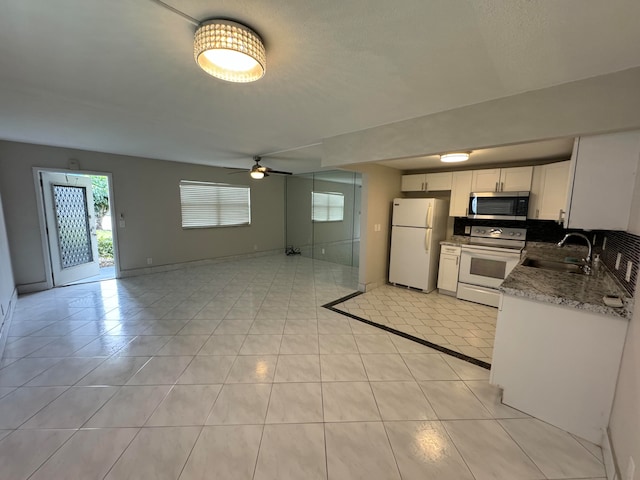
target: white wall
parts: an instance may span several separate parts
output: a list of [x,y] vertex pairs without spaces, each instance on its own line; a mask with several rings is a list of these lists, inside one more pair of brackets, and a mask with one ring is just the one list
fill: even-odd
[[632,69],[494,100],[334,137],[324,140],[322,165],[338,167],[351,164],[439,153],[449,151],[466,150],[547,139],[640,128],[640,95],[637,90],[640,83],[640,66]]
[[[0,304],[2,308],[0,310],[0,331],[2,330],[3,322],[7,319],[9,311],[9,304],[14,293],[15,287],[14,279],[12,270],[12,266],[6,229],[2,198],[0,193]],[[0,345],[3,343],[0,340]],[[0,355],[1,357],[1,348]]]
[[[391,226],[392,199],[401,196],[401,171],[378,165],[353,165],[348,168],[362,173],[362,187],[361,200],[362,204],[360,242],[360,249],[359,290],[366,291],[386,283],[388,276],[388,268]],[[380,231],[375,231],[375,225],[380,224]]]
[[[629,326],[627,333],[609,426],[612,444],[624,479],[630,456],[633,457],[636,467],[636,479],[640,479],[640,282],[638,282],[634,296],[635,300],[634,314]],[[637,174],[628,232],[640,236],[640,175]]]
[[[45,280],[45,272],[32,167],[66,168],[69,159],[78,159],[81,170],[113,173],[115,216],[124,215],[126,227],[117,229],[121,271],[147,267],[146,257],[152,257],[154,266],[201,260],[254,252],[271,250],[284,248],[284,178],[274,175],[265,180],[253,181],[246,174],[229,175],[229,170],[213,167],[69,149],[0,141],[0,188],[4,196],[7,229],[16,283],[20,285],[36,284]],[[179,183],[181,179],[251,185],[252,222],[251,226],[182,230],[179,194]]]

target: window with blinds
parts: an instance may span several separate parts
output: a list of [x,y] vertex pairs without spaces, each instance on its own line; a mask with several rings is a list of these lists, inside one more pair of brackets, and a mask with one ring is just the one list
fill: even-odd
[[317,222],[324,222],[343,221],[344,211],[344,194],[333,192],[312,192],[312,221]]
[[180,185],[180,193],[183,228],[197,228],[231,226],[249,225],[251,221],[250,208],[250,188],[246,186],[213,183],[181,180]]

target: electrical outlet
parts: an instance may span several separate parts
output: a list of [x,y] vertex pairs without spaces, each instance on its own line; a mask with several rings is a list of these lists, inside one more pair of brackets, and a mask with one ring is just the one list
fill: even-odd
[[621,253],[618,253],[616,258],[615,267],[616,270],[619,270],[621,261]]
[[325,250],[323,247],[321,250],[321,254],[324,255],[325,254]]
[[629,457],[629,459],[626,472],[624,479],[625,480],[634,480],[635,476],[635,463],[632,457]]
[[257,251],[258,249],[258,245],[256,244],[254,244],[254,251]]
[[602,251],[606,250],[607,237],[604,237],[602,247]]
[[153,264],[153,260],[152,257],[149,257],[145,260],[147,260],[147,265],[151,265]]
[[631,277],[632,270],[633,266],[633,262],[632,261],[628,261],[627,264],[627,268],[625,276],[625,280],[628,282],[630,281]]

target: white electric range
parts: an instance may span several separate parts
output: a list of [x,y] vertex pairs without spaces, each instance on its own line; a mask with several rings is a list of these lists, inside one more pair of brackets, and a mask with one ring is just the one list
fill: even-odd
[[498,307],[500,295],[498,288],[503,281],[520,261],[526,238],[526,229],[522,228],[492,227],[485,227],[473,226],[471,230],[470,243],[461,246],[460,268],[458,281],[457,298],[495,307]]

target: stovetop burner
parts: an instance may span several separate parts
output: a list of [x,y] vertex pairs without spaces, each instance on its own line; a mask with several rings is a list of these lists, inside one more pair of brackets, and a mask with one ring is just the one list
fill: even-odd
[[525,245],[527,230],[523,228],[495,227],[484,227],[474,226],[471,228],[470,245],[488,246],[504,248],[514,250],[522,250]]

